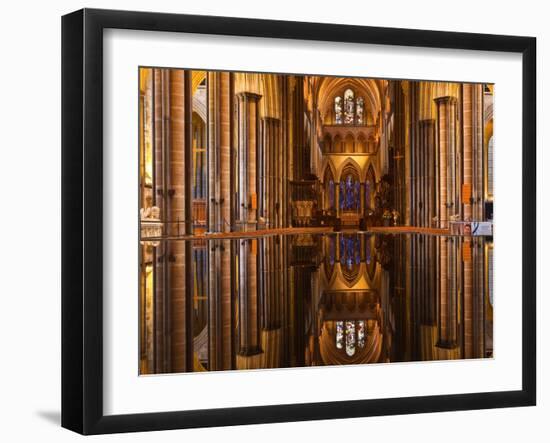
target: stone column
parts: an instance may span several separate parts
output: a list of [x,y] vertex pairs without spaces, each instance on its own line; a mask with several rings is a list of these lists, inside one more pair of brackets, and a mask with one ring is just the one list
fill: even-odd
[[449,216],[453,214],[456,209],[457,203],[455,199],[456,192],[454,184],[455,173],[454,166],[455,166],[454,157],[456,150],[456,105],[457,101],[455,97],[446,96],[437,98],[435,100],[437,107],[437,135],[439,150],[439,223],[441,228],[448,228]]
[[231,151],[231,117],[232,113],[230,101],[230,74],[225,72],[209,72],[207,80],[208,90],[208,178],[209,185],[208,190],[208,228],[210,232],[225,232],[230,230],[231,193],[230,188],[231,163],[230,159]]
[[[167,231],[173,234],[192,234],[192,157],[192,112],[191,71],[169,70],[170,93],[169,98],[169,182],[168,186],[169,212],[168,220],[172,221]],[[170,367],[172,372],[193,371],[193,336],[192,319],[193,297],[192,252],[191,242],[170,242],[168,251],[170,267],[169,289],[170,297],[170,338],[171,348]]]
[[282,150],[280,144],[280,120],[272,117],[264,117],[261,122],[262,130],[262,147],[264,158],[264,168],[265,174],[263,178],[263,207],[264,211],[263,215],[269,227],[281,226],[277,216],[276,203],[280,206],[282,201],[281,192],[279,185],[282,181],[281,172],[282,174],[282,168],[280,156]]
[[238,101],[238,151],[239,173],[238,181],[239,203],[239,213],[238,222],[244,231],[248,226],[255,227],[257,222],[257,209],[258,205],[257,184],[257,156],[258,130],[258,102],[261,96],[253,93],[244,92],[237,95]]
[[[155,203],[161,210],[161,220],[167,220],[167,202],[165,190],[167,186],[167,178],[165,172],[167,168],[167,142],[168,138],[166,128],[168,110],[165,105],[168,100],[168,84],[165,71],[158,69],[153,69],[153,118],[154,170],[155,179],[154,190]],[[168,323],[166,319],[167,305],[165,298],[167,292],[168,274],[167,246],[165,242],[161,242],[157,248],[157,259],[155,263],[155,300],[154,304],[155,320],[155,354],[154,373],[161,373],[167,370],[168,361],[166,341]]]
[[472,127],[471,131],[472,147],[472,180],[473,184],[472,195],[473,201],[472,216],[474,220],[484,220],[484,178],[483,174],[485,159],[483,145],[483,84],[474,84],[471,88],[471,108],[472,116],[471,121]]
[[422,170],[421,168],[419,204],[423,207],[420,210],[420,226],[428,227],[431,226],[431,221],[437,212],[435,205],[436,198],[435,177],[435,164],[434,160],[435,150],[435,121],[432,119],[426,119],[418,122],[418,136]]

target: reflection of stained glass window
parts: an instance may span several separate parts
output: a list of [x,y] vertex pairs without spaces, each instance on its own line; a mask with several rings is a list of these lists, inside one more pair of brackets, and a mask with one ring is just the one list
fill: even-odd
[[365,346],[365,322],[362,320],[357,322],[357,344],[359,348],[364,348]]
[[347,89],[344,94],[344,120],[345,124],[353,124],[355,119],[355,110],[354,93],[351,89]]
[[343,121],[342,116],[342,98],[340,97],[336,97],[334,102],[335,122],[337,124],[342,124]]
[[337,349],[343,349],[344,340],[344,336],[343,332],[344,328],[343,321],[340,321],[336,322],[336,345]]
[[362,97],[358,97],[356,103],[356,122],[359,126],[360,125],[364,124],[364,100]]
[[340,238],[340,262],[350,268],[354,265],[360,265],[360,241],[358,235],[341,235]]
[[345,329],[346,349],[346,354],[349,356],[353,356],[355,353],[355,322],[353,321],[346,321]]

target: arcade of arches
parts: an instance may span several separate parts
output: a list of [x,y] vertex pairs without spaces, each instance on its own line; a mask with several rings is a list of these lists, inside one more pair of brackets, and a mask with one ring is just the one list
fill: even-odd
[[140,374],[492,357],[493,350],[492,235],[472,235],[471,227],[480,222],[493,226],[493,85],[378,79],[198,71],[174,69],[140,68],[140,76],[140,336]]

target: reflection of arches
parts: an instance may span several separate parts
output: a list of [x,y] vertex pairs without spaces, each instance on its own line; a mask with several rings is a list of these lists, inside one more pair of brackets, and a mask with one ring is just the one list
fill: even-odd
[[361,276],[359,272],[361,262],[360,239],[358,235],[340,235],[339,251],[340,265],[341,271],[345,284],[350,288],[354,286]]
[[365,237],[365,261],[368,279],[370,285],[374,281],[376,269],[376,262],[377,264],[376,258],[375,239],[373,235],[369,235]]
[[336,235],[330,235],[326,236],[324,261],[325,277],[327,282],[331,282],[334,271],[334,267],[336,262],[336,241],[337,239]]

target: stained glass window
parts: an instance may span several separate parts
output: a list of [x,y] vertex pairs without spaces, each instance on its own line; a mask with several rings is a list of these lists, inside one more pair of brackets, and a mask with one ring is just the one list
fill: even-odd
[[336,322],[336,345],[337,349],[343,349],[344,341],[344,323],[343,321],[340,321]]
[[344,93],[344,97],[338,96],[334,98],[334,104],[335,124],[342,124],[351,125],[355,124],[360,125],[364,125],[366,121],[365,116],[365,102],[363,97],[359,97],[355,100],[355,92],[351,89],[347,89]]
[[344,124],[353,124],[355,119],[355,110],[354,93],[351,89],[347,89],[344,94]]
[[356,122],[359,126],[364,124],[364,100],[362,97],[358,97],[356,103]]
[[345,211],[355,211],[359,210],[360,204],[360,182],[354,178],[350,173],[344,181],[340,181],[340,199],[339,204],[341,209]]
[[353,356],[356,350],[355,335],[355,321],[346,321],[345,329],[346,349],[346,354],[349,356]]
[[343,107],[342,101],[342,97],[338,96],[339,97],[336,97],[334,102],[335,122],[337,124],[342,124],[343,120],[342,116],[343,112],[342,105]]

